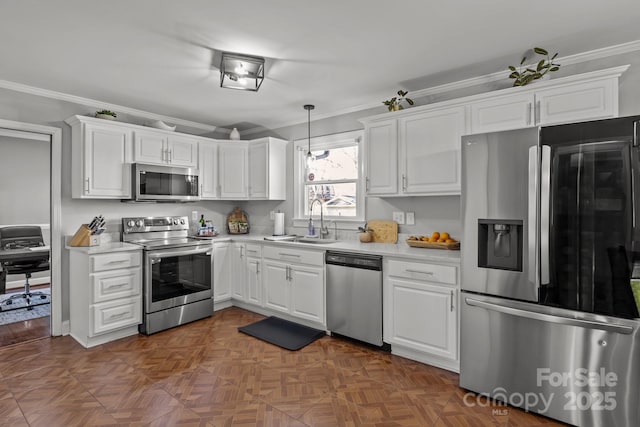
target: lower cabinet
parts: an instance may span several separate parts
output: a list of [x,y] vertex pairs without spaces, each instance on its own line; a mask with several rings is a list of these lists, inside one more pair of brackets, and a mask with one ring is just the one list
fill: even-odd
[[459,370],[458,353],[458,270],[457,266],[389,260],[384,267],[385,274],[384,285],[385,290],[384,301],[384,341],[392,345],[392,353],[455,371]]
[[235,274],[229,264],[229,260],[231,257],[228,250],[232,243],[227,241],[228,242],[216,242],[213,244],[214,248],[214,257],[213,276],[214,280],[213,285],[213,299],[215,303],[231,300],[231,287],[232,279]]
[[91,253],[96,249],[82,248],[70,248],[70,335],[86,348],[138,333],[138,326],[142,320],[142,295],[141,250],[137,249],[129,251],[122,250],[98,253]]
[[261,258],[261,246],[254,244],[246,244],[245,251],[246,255],[245,268],[245,301],[248,303],[259,306],[263,306],[262,295],[262,274],[261,267],[262,263]]
[[325,306],[324,268],[323,251],[289,249],[289,247],[275,247],[265,246],[263,250],[263,273],[264,307],[279,312],[285,313],[294,317],[307,320],[318,324],[325,325]]

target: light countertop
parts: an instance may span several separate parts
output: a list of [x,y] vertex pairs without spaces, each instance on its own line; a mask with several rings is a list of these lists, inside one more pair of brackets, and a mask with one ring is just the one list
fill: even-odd
[[83,246],[66,246],[67,249],[86,253],[90,255],[97,254],[115,252],[123,251],[127,251],[142,250],[142,246],[124,242],[110,241],[111,242],[106,242],[96,246],[91,246],[87,247]]

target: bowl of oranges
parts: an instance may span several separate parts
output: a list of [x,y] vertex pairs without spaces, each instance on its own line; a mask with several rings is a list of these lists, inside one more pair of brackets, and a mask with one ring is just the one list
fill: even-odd
[[439,249],[460,250],[460,242],[452,237],[449,233],[434,231],[431,235],[425,236],[421,235],[417,236],[410,236],[406,241],[409,246],[425,248]]

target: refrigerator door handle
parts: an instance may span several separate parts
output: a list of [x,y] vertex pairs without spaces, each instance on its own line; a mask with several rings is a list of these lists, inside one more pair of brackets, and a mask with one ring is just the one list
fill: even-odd
[[529,148],[528,166],[528,205],[527,222],[528,248],[527,252],[528,256],[528,281],[538,287],[537,276],[536,256],[537,252],[536,240],[537,214],[537,202],[538,180],[539,182],[537,165],[538,163],[538,146],[533,146]]
[[506,305],[492,303],[478,300],[466,297],[465,300],[466,305],[477,307],[510,315],[557,324],[601,330],[628,335],[633,332],[633,328],[630,326],[587,320],[573,318],[526,310]]
[[550,163],[551,151],[551,147],[547,145],[542,145],[542,152],[540,182],[540,248],[540,283],[544,285],[549,284],[550,280],[550,252],[549,247],[550,225],[550,199],[551,195],[550,190],[551,167]]

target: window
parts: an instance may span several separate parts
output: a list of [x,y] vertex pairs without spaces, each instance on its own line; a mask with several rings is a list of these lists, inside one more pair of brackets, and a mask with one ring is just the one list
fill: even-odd
[[311,138],[311,151],[314,159],[310,168],[306,167],[306,154],[308,150],[308,139],[295,140],[295,178],[294,186],[296,198],[296,219],[309,219],[311,203],[315,200],[320,200],[313,204],[312,216],[316,218],[320,216],[320,205],[325,219],[336,220],[347,220],[362,221],[364,217],[364,196],[361,184],[361,160],[362,156],[360,142],[362,138],[362,131],[351,132]]

